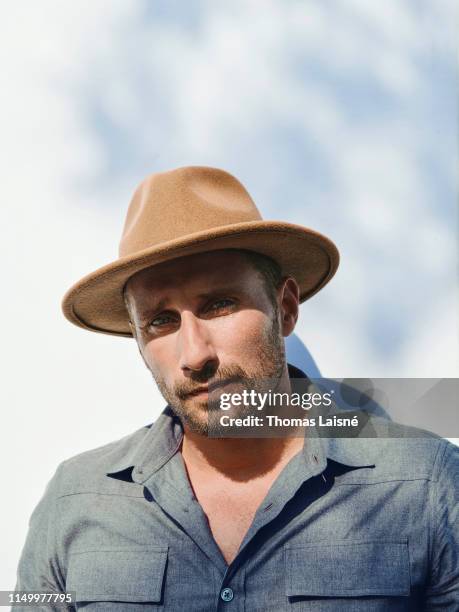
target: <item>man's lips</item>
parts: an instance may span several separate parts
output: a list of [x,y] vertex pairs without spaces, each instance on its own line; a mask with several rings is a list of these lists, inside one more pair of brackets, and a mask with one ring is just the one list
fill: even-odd
[[209,386],[201,386],[203,387],[199,387],[192,391],[186,394],[186,397],[192,397],[206,393],[207,394],[209,390],[208,387]]
[[210,383],[207,385],[203,385],[198,387],[192,391],[186,394],[186,397],[191,397],[215,391],[223,387],[232,381],[226,380],[220,380],[222,381],[217,381]]

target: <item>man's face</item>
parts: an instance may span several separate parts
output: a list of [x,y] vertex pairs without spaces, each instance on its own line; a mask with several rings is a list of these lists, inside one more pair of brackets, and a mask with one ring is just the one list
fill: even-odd
[[185,425],[197,433],[208,435],[208,413],[215,405],[209,401],[209,389],[215,398],[214,390],[220,393],[234,391],[234,385],[249,389],[255,388],[265,379],[279,379],[285,372],[285,355],[278,308],[268,297],[262,276],[245,257],[243,253],[227,250],[210,252],[185,257],[154,266],[138,273],[129,280],[126,291],[131,313],[132,327],[142,356],[162,394]]

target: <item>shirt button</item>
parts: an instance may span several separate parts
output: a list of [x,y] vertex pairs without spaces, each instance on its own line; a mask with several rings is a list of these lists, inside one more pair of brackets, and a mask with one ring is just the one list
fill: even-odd
[[234,596],[234,593],[232,589],[228,587],[225,588],[221,590],[220,596],[223,601],[228,602],[232,600]]

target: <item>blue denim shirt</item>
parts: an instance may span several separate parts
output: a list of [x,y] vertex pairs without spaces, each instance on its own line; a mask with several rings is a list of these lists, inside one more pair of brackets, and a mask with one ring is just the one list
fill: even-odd
[[372,422],[380,438],[305,438],[303,449],[284,468],[262,502],[233,562],[228,566],[211,533],[206,516],[194,496],[179,449],[183,433],[182,426],[168,406],[155,422],[120,440],[62,462],[32,516],[18,571],[16,589],[52,592],[76,591],[76,602],[68,609],[145,611],[226,611],[230,612],[335,611],[459,611],[459,448],[442,439],[376,418]]

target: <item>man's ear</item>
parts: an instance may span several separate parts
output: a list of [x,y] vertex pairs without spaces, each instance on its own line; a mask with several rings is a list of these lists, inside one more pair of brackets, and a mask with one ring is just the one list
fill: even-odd
[[280,323],[283,336],[287,337],[294,331],[299,313],[299,285],[293,277],[286,277],[281,281],[280,292],[280,306],[279,311],[281,319]]

